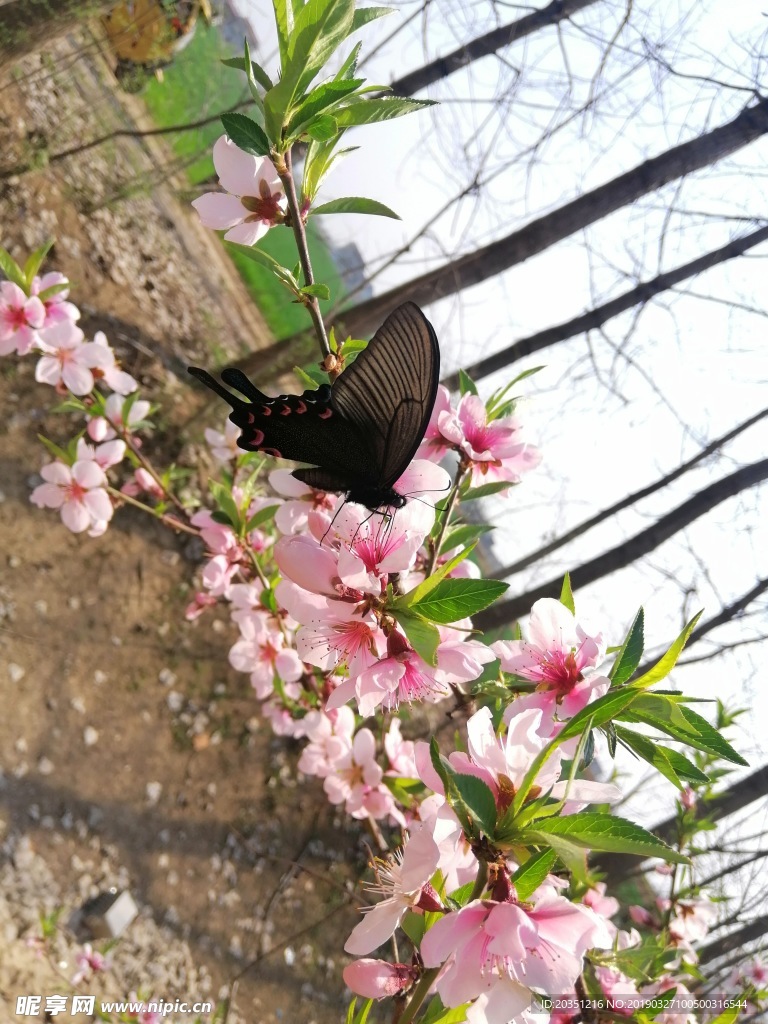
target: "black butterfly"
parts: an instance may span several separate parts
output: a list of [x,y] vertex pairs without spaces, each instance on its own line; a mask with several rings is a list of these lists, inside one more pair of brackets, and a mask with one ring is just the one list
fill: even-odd
[[347,499],[375,511],[385,507],[401,508],[407,500],[392,487],[411,461],[424,435],[434,405],[439,377],[440,356],[436,333],[418,306],[408,301],[390,315],[355,361],[332,383],[297,395],[282,395],[272,399],[259,391],[241,371],[230,367],[221,372],[222,381],[248,398],[247,403],[226,389],[206,371],[192,366],[188,371],[232,405],[230,420],[242,429],[238,447],[310,464],[315,468],[296,469],[292,475],[316,489],[347,493]]

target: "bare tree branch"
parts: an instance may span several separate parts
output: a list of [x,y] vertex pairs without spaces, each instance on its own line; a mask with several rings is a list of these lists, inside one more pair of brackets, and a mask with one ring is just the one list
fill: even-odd
[[[633,563],[685,528],[722,502],[748,488],[768,479],[768,458],[740,469],[703,489],[671,512],[658,519],[654,524],[620,544],[574,569],[570,574],[573,587],[583,587],[617,570]],[[542,597],[558,597],[563,580],[560,576],[534,589],[489,607],[474,617],[474,625],[481,630],[494,629],[511,623],[530,611],[531,605]],[[505,567],[498,574],[503,577],[509,573]]]

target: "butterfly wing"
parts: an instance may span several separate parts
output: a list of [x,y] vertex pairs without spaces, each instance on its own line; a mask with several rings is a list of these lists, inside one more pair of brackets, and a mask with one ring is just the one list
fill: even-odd
[[[247,402],[230,391],[204,370],[192,366],[189,372],[225,400],[233,408],[229,419],[242,430],[237,445],[247,451],[262,451],[272,456],[322,466],[327,473],[327,486],[318,482],[311,485],[331,490],[348,490],[355,473],[354,460],[370,468],[373,452],[355,425],[345,420],[332,406],[332,390],[328,385],[296,395],[282,395],[271,398],[259,391],[241,371],[232,368],[222,371],[222,380],[248,398]],[[350,459],[351,452],[359,452],[357,460]]]
[[417,305],[409,302],[397,308],[387,319],[351,366],[338,377],[332,386],[331,403],[343,418],[355,426],[361,437],[368,438],[376,464],[367,470],[366,477],[382,490],[390,489],[410,463],[424,435],[434,404],[439,378],[440,360],[438,342],[433,328]]

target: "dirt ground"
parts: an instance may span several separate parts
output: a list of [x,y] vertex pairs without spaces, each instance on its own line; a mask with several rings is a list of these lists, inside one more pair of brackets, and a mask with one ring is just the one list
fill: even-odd
[[[64,923],[85,898],[111,885],[129,889],[143,912],[111,955],[122,965],[95,981],[90,990],[128,996],[129,988],[180,999],[226,994],[240,975],[228,1021],[322,1023],[343,1020],[339,951],[356,917],[341,846],[358,851],[356,871],[365,857],[358,833],[341,831],[317,785],[297,782],[294,752],[260,723],[247,678],[230,670],[225,656],[235,637],[222,614],[187,623],[182,617],[200,547],[138,512],[123,508],[104,537],[96,540],[68,533],[54,512],[38,510],[28,500],[38,469],[47,459],[37,433],[59,440],[69,437],[67,416],[50,414],[51,389],[35,383],[33,358],[0,365],[0,695],[0,843],[0,1017],[15,1021],[13,1012],[18,994],[66,992],[73,948]],[[78,39],[63,40],[45,60],[30,57],[0,89],[0,243],[20,259],[50,235],[57,239],[48,267],[69,273],[87,334],[102,327],[146,396],[162,404],[157,445],[173,456],[200,437],[204,420],[183,368],[198,359],[204,366],[271,341],[259,313],[226,265],[218,242],[175,197],[175,182],[152,182],[164,149],[124,140],[25,174],[9,173],[36,151],[54,153],[126,121],[105,66],[96,58],[75,60]],[[62,911],[50,957],[36,947],[40,915]]]

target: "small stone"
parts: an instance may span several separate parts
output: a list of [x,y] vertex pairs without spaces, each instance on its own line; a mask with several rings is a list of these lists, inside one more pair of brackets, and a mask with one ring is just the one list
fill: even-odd
[[107,681],[107,675],[102,670],[98,669],[94,671],[93,680],[96,685],[101,685]]
[[39,759],[37,767],[40,775],[47,776],[53,773],[54,769],[54,765],[48,757],[43,756]]
[[11,662],[8,666],[8,673],[12,683],[16,684],[24,677],[26,670],[21,666],[16,663]]
[[70,609],[75,610],[79,610],[81,606],[81,602],[80,597],[76,595],[73,595],[69,597],[67,602]]
[[211,739],[208,733],[198,733],[193,736],[192,744],[195,751],[199,752],[206,749],[210,746]]
[[82,909],[84,923],[90,932],[93,938],[115,938],[121,935],[138,914],[138,907],[128,891],[117,892],[113,890],[100,894],[86,904]]
[[70,705],[72,709],[81,714],[84,714],[86,710],[85,704],[81,696],[76,696],[70,699]]
[[111,638],[111,642],[113,646],[118,647],[122,646],[122,638],[114,634]]
[[84,729],[83,736],[83,740],[86,747],[92,747],[98,742],[99,736],[98,732],[93,726],[88,726]]
[[34,607],[37,614],[44,618],[47,614],[48,610],[48,605],[46,601],[41,599],[34,602]]
[[293,966],[295,962],[295,953],[291,946],[286,946],[283,954],[285,963],[289,966]]
[[25,737],[19,737],[16,741],[15,746],[15,750],[19,753],[26,753],[28,750],[28,745]]
[[21,558],[15,555],[11,555],[8,559],[8,564],[9,568],[13,569],[18,568],[21,564]]
[[177,676],[170,668],[163,668],[158,675],[158,679],[161,684],[165,686],[171,686],[176,682]]
[[150,806],[155,806],[158,802],[161,796],[163,788],[161,782],[154,781],[147,783],[145,792],[147,801]]
[[177,713],[181,711],[184,705],[184,695],[176,691],[172,690],[168,694],[166,701],[169,710],[173,713]]

